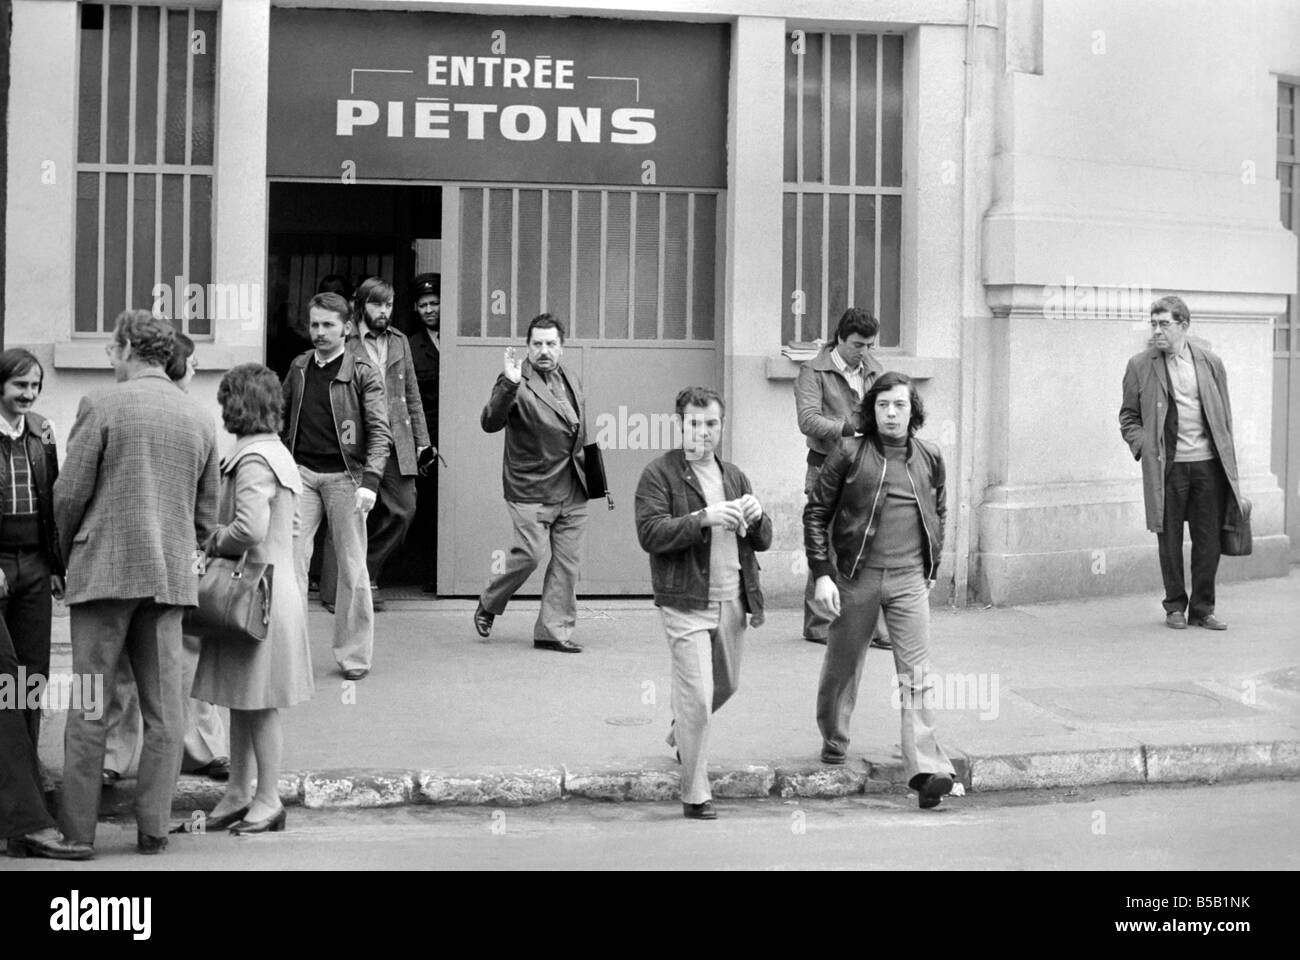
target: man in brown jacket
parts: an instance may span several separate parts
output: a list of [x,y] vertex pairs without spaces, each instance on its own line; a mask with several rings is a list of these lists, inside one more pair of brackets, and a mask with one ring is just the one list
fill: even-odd
[[[197,604],[196,550],[215,528],[218,475],[215,428],[212,418],[197,402],[177,390],[163,369],[175,345],[172,324],[141,309],[122,312],[107,348],[119,384],[84,397],[69,437],[66,462],[54,487],[55,520],[67,566],[66,598],[70,608],[74,675],[114,677],[119,657],[130,657],[144,716],[144,739],[135,801],[139,852],[158,853],[166,844],[173,794],[180,767],[186,691],[181,688],[183,608]],[[102,704],[68,712],[61,819],[64,832],[72,840],[93,844],[97,822],[106,731]]]
[[587,492],[585,474],[586,404],[577,378],[562,367],[564,328],[552,314],[542,314],[531,320],[527,333],[528,359],[520,363],[511,347],[505,353],[504,368],[481,415],[481,426],[488,433],[506,430],[503,469],[504,492],[514,528],[514,540],[503,571],[484,590],[473,618],[477,633],[486,638],[511,597],[536,568],[549,543],[551,555],[544,578],[542,604],[534,629],[534,648],[575,654],[583,648],[570,639],[577,618],[576,590],[587,511]]
[[[1226,630],[1228,625],[1215,616],[1215,581],[1220,555],[1220,529],[1238,524],[1240,497],[1226,372],[1219,356],[1189,338],[1190,314],[1184,300],[1172,295],[1155,301],[1150,310],[1151,347],[1129,359],[1123,380],[1123,400],[1119,416],[1122,437],[1142,465],[1147,526],[1157,534],[1167,627],[1184,630],[1190,624],[1213,630]],[[1189,600],[1184,579],[1183,523],[1191,528],[1192,593]]]
[[[878,339],[878,323],[868,310],[849,307],[838,322],[835,343],[826,345],[817,356],[802,365],[795,381],[795,395],[799,429],[805,435],[808,449],[805,495],[810,496],[826,458],[836,450],[842,438],[852,437],[862,429],[860,405],[862,398],[883,369],[870,353]],[[805,588],[803,637],[810,642],[826,644],[831,621],[813,604],[814,578],[810,569]],[[888,650],[888,634],[882,619],[872,639],[873,646]]]

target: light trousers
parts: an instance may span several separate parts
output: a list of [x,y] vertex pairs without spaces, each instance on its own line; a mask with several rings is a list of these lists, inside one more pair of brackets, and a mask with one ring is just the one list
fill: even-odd
[[670,746],[676,746],[681,756],[681,798],[684,803],[698,804],[710,799],[706,753],[711,716],[734,694],[738,686],[742,644],[746,624],[743,600],[737,599],[711,603],[703,611],[664,606],[659,607],[672,659],[672,699],[673,725],[667,739]]

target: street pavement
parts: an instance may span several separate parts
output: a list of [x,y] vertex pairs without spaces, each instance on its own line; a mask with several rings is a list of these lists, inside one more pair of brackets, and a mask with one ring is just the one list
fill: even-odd
[[[678,769],[664,740],[670,717],[670,660],[657,611],[649,601],[582,601],[575,638],[587,648],[580,656],[533,650],[530,642],[537,601],[516,601],[498,618],[490,641],[479,640],[471,624],[473,601],[393,601],[378,615],[374,667],[367,680],[344,683],[330,654],[330,615],[313,603],[310,618],[317,694],[310,702],[285,711],[284,799],[311,807],[385,806],[412,803],[522,805],[569,797],[614,800],[672,800],[677,798]],[[1300,567],[1287,577],[1220,585],[1217,612],[1231,627],[1225,632],[1166,629],[1158,596],[1128,596],[1013,607],[934,610],[931,642],[940,739],[957,762],[965,790],[979,792],[1114,783],[1157,783],[1300,776]],[[903,791],[892,655],[869,650],[852,728],[851,763],[837,769],[820,764],[814,700],[824,647],[802,641],[800,610],[770,610],[766,624],[747,631],[739,692],[715,717],[708,752],[715,797],[826,797]],[[177,792],[177,811],[212,804],[222,787],[203,778],[184,776]],[[56,781],[61,765],[63,714],[53,714],[42,732],[42,759]],[[54,674],[70,671],[66,616],[55,619]],[[133,785],[130,779],[106,796],[105,814],[124,807]]]

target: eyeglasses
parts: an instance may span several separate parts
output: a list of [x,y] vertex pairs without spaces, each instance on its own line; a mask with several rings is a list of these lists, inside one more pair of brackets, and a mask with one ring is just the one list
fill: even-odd
[[1153,330],[1158,328],[1164,330],[1176,324],[1181,325],[1179,322],[1168,320],[1152,320],[1148,323]]

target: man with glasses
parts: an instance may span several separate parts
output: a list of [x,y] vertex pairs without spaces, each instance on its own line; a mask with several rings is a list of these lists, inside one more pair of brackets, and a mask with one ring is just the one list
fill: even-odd
[[[878,340],[878,322],[868,310],[849,306],[839,320],[835,344],[826,344],[817,356],[802,365],[795,381],[795,396],[799,429],[805,435],[808,449],[805,495],[811,495],[824,461],[838,446],[842,438],[851,437],[861,432],[862,424],[860,407],[863,396],[884,369],[871,353]],[[814,578],[809,570],[805,588],[803,637],[810,642],[826,644],[831,621],[813,604]],[[882,617],[870,644],[881,649],[890,649],[888,634]]]
[[[1231,423],[1231,410],[1225,369],[1220,357],[1189,337],[1190,314],[1184,301],[1174,295],[1155,300],[1150,310],[1151,346],[1129,360],[1123,379],[1123,400],[1119,416],[1122,436],[1142,466],[1147,526],[1157,534],[1167,627],[1182,630],[1190,624],[1213,630],[1227,630],[1227,625],[1215,615],[1215,580],[1220,554],[1220,530],[1225,527],[1234,528],[1239,521],[1240,494]],[[1192,592],[1189,599],[1184,578],[1183,523],[1191,529]]]

